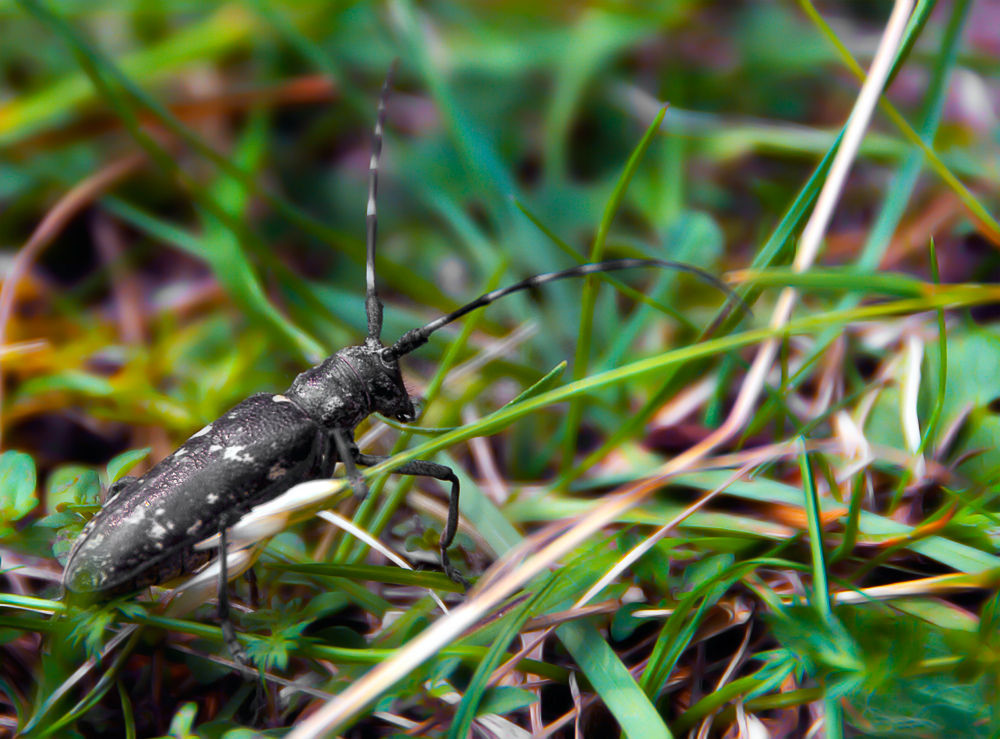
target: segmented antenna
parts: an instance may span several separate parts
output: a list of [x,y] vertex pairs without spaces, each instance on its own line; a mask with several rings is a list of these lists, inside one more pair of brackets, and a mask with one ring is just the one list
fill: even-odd
[[450,313],[439,318],[420,328],[410,330],[382,354],[391,360],[409,353],[426,343],[433,332],[477,309],[518,291],[534,288],[559,280],[584,276],[589,274],[641,267],[654,267],[685,272],[693,275],[727,295],[731,302],[749,315],[749,307],[733,290],[715,276],[699,268],[684,263],[655,259],[626,258],[586,264],[561,271],[537,275],[510,286],[487,293]]
[[383,140],[383,131],[386,114],[386,105],[396,64],[395,59],[391,64],[381,91],[378,105],[371,152],[366,220],[366,309],[368,328],[366,344],[381,347],[380,336],[383,319],[383,306],[377,295],[376,283],[375,256],[377,229],[377,213],[376,209],[379,161]]

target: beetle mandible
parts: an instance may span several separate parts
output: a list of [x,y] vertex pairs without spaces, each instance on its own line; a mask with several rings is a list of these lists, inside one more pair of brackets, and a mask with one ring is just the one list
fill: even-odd
[[[72,548],[63,576],[64,590],[77,599],[104,600],[165,582],[196,570],[214,556],[210,550],[196,548],[198,543],[217,532],[220,536],[219,616],[229,649],[240,662],[246,662],[228,617],[225,531],[255,505],[271,500],[304,480],[331,477],[339,460],[356,494],[363,497],[368,492],[357,466],[373,466],[388,458],[361,453],[354,441],[355,428],[374,412],[407,424],[417,416],[402,379],[398,359],[425,344],[432,333],[479,308],[511,294],[562,279],[639,267],[665,268],[690,272],[734,298],[734,293],[716,277],[689,265],[665,260],[629,258],[605,261],[539,275],[488,293],[422,327],[410,330],[387,348],[380,341],[383,306],[376,292],[375,251],[377,226],[376,203],[379,159],[390,79],[386,80],[378,105],[370,165],[366,227],[366,291],[367,337],[363,344],[342,349],[318,365],[300,374],[283,394],[257,393],[196,433],[140,478],[125,477],[112,484],[105,504],[86,525]],[[448,466],[418,459],[395,468],[398,474],[430,477],[451,484],[448,517],[440,538],[440,557],[443,569],[454,582],[466,583],[447,555],[458,526],[459,480]]]

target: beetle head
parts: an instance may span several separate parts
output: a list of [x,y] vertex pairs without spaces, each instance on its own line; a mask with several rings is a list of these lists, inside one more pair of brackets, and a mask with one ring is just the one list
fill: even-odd
[[412,422],[416,417],[416,410],[405,386],[397,359],[380,346],[369,354],[365,369],[366,386],[370,397],[370,410],[404,423]]

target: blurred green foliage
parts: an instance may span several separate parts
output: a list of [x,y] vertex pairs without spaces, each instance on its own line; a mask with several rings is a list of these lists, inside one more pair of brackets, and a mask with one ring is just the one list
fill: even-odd
[[[252,612],[237,615],[251,654],[264,669],[306,690],[274,696],[263,723],[247,709],[254,689],[212,660],[224,653],[209,605],[188,618],[169,618],[131,598],[91,609],[69,609],[55,598],[59,567],[104,488],[158,458],[254,391],[280,392],[297,372],[364,335],[364,222],[369,142],[378,88],[397,56],[401,62],[390,101],[379,198],[379,291],[385,300],[387,341],[500,283],[573,265],[594,252],[685,261],[719,274],[731,269],[763,269],[745,292],[757,317],[723,321],[708,340],[721,300],[700,283],[672,274],[627,274],[619,279],[669,310],[600,284],[592,307],[584,283],[561,283],[494,305],[406,359],[413,392],[429,397],[415,433],[406,432],[393,449],[457,467],[464,490],[460,556],[471,575],[517,547],[535,525],[574,519],[598,505],[598,493],[653,473],[661,461],[703,438],[726,414],[781,287],[794,283],[803,293],[777,373],[744,436],[727,454],[797,437],[815,442],[812,522],[823,542],[809,541],[799,465],[774,456],[734,483],[730,471],[691,472],[532,584],[519,601],[401,679],[356,731],[387,732],[418,726],[429,737],[462,731],[485,712],[513,733],[538,692],[488,683],[492,671],[537,619],[557,628],[543,659],[518,668],[549,681],[541,700],[545,724],[583,705],[584,728],[600,726],[605,705],[628,736],[671,736],[713,720],[720,734],[736,722],[734,703],[780,728],[782,712],[822,702],[829,736],[995,736],[996,586],[985,576],[958,598],[932,584],[892,605],[841,605],[831,615],[800,601],[951,572],[995,572],[999,559],[996,327],[979,307],[997,297],[975,284],[941,287],[925,243],[933,236],[944,283],[994,282],[998,170],[994,88],[1000,65],[982,32],[1000,21],[988,4],[920,2],[885,108],[875,119],[841,199],[818,269],[797,277],[780,267],[789,261],[859,88],[844,52],[867,67],[892,3],[0,2],[0,267],[6,281],[14,254],[71,188],[139,153],[144,161],[62,224],[16,286],[13,317],[5,328],[0,431],[0,552],[11,588],[0,595],[1,715],[29,736],[239,736],[266,724],[293,725],[311,701],[340,693],[438,617],[423,588],[450,589],[433,572],[389,573],[344,535],[300,524],[267,545],[259,584],[235,587]],[[419,562],[433,563],[440,520],[433,506],[410,494],[412,481],[377,479],[354,519]],[[566,612],[634,546],[671,521],[699,494],[727,484],[726,495],[687,518],[599,596],[613,611]],[[929,472],[920,479],[903,423],[906,341],[920,340],[917,413]],[[536,331],[475,369],[445,383],[444,371],[493,349],[515,327],[532,322]],[[873,456],[860,465],[844,448],[843,413],[849,413]],[[77,669],[110,641],[117,645],[93,673]],[[494,438],[469,454],[456,442],[487,433]],[[937,342],[936,309],[948,309],[945,341]],[[806,710],[788,725],[805,733]]]

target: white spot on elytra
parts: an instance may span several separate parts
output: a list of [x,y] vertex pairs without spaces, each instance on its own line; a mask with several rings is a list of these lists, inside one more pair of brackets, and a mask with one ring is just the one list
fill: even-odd
[[212,503],[213,503],[217,501],[219,497],[217,494],[211,493],[207,496],[207,502]]
[[166,513],[166,509],[162,507],[155,509],[154,515],[158,516],[162,516]]
[[244,462],[254,462],[252,455],[241,453],[247,447],[244,445],[234,445],[226,448],[223,457],[224,460],[230,460]]
[[139,507],[126,519],[126,523],[133,524],[135,525],[141,523],[145,517],[145,508]]
[[154,522],[150,530],[150,536],[155,539],[161,539],[167,535],[168,531],[166,528],[157,522]]
[[189,535],[193,535],[199,531],[202,525],[202,521],[197,521],[189,527],[185,532]]
[[223,447],[222,445],[215,444],[211,444],[209,448],[209,453],[214,453],[219,451],[224,448]]
[[287,402],[291,402],[286,396],[278,394],[273,396],[272,400],[277,403]]
[[213,429],[213,424],[210,423],[202,429],[194,434],[190,438],[192,439],[197,438],[209,433]]

